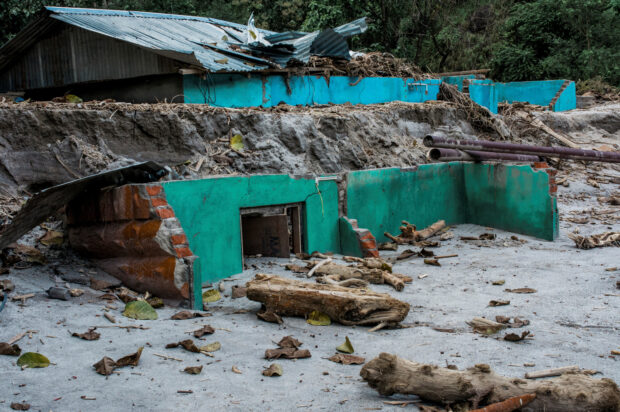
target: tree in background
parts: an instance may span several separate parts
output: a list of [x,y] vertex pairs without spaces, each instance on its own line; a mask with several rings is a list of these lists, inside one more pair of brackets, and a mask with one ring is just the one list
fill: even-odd
[[503,39],[497,46],[491,62],[494,76],[498,79],[508,81],[550,78],[588,79],[599,76],[611,84],[620,85],[620,0],[539,0],[515,5],[505,23]]

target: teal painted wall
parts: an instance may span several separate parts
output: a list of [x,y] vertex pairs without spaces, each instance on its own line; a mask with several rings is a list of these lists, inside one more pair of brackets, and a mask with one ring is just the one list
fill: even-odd
[[527,165],[517,166],[508,166],[500,164],[479,164],[463,163],[464,172],[465,202],[467,206],[467,223],[472,223],[484,226],[489,226],[553,241],[558,234],[558,218],[556,198],[549,195],[549,177],[547,173],[541,170],[537,171]]
[[443,83],[451,84],[452,85],[456,85],[459,91],[463,91],[464,81],[466,79],[474,79],[477,77],[476,76],[472,74],[472,75],[450,76],[444,76],[440,78]]
[[576,87],[575,82],[571,81],[567,87],[561,94],[554,107],[554,111],[558,112],[563,111],[576,109]]
[[337,104],[367,104],[384,103],[392,101],[419,102],[436,99],[441,81],[437,79],[420,80],[383,77],[366,77],[356,84],[358,79],[354,77],[333,76],[328,79],[322,76],[291,76],[289,80],[290,94],[288,93],[284,76],[278,75],[262,76],[258,75],[212,74],[205,80],[195,75],[183,76],[185,103],[208,104],[221,107],[272,107],[282,103],[293,105]]
[[347,256],[363,257],[363,252],[358,239],[357,235],[352,225],[346,218],[340,217],[339,220],[340,242],[340,253]]
[[473,80],[469,86],[469,95],[472,100],[480,105],[489,109],[493,114],[497,114],[498,104],[498,100],[496,84],[491,80],[483,79],[485,80]]
[[464,194],[462,164],[455,162],[423,165],[411,170],[395,168],[358,171],[349,172],[347,180],[347,216],[358,221],[359,227],[369,229],[380,243],[386,241],[385,231],[397,236],[402,219],[423,228],[443,218],[448,225],[466,221],[466,205],[462,201]]
[[416,170],[384,169],[350,172],[348,177],[347,196],[347,214],[349,218],[357,219],[360,227],[368,228],[379,241],[387,240],[383,234],[385,230],[397,236],[402,219],[423,228],[442,218],[448,224],[470,223],[488,226],[549,240],[553,240],[557,235],[558,217],[556,199],[549,194],[549,178],[546,172],[533,170],[530,166],[522,166],[450,162],[442,164],[423,165]]
[[198,257],[194,265],[194,286],[196,307],[200,307],[200,292],[203,284],[225,278],[242,271],[242,246],[240,216],[240,208],[304,202],[304,220],[305,234],[304,243],[306,253],[317,250],[339,252],[340,248],[338,220],[338,193],[336,181],[319,181],[320,197],[317,191],[314,179],[296,179],[286,175],[259,175],[246,177],[223,177],[186,181],[175,181],[163,183],[167,199],[185,231],[191,251]]

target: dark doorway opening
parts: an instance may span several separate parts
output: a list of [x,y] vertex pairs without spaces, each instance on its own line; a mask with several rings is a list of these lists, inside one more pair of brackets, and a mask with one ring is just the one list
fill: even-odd
[[264,256],[290,258],[291,253],[301,253],[303,249],[302,223],[301,219],[303,204],[288,204],[240,209],[242,246],[244,256]]

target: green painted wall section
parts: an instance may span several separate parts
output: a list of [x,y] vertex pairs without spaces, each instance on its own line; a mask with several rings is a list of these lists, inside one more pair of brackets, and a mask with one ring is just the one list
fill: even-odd
[[549,175],[542,170],[533,170],[529,165],[515,166],[509,166],[498,164],[477,164],[463,163],[464,172],[467,210],[467,223],[473,223],[484,226],[489,226],[553,241],[558,234],[558,218],[556,198],[549,195]]
[[403,219],[420,227],[425,227],[440,219],[445,219],[447,224],[461,223],[465,220],[466,206],[462,201],[465,194],[463,184],[462,165],[458,163],[442,163],[422,165],[416,169],[406,169],[392,168],[349,172],[347,180],[347,216],[358,221],[359,227],[369,229],[380,243],[388,240],[383,234],[387,231],[395,235],[400,233],[399,228]]
[[246,177],[221,177],[189,181],[172,181],[163,184],[167,199],[186,233],[191,250],[198,258],[194,265],[194,295],[196,307],[201,307],[201,288],[204,283],[222,279],[242,271],[242,245],[240,221],[240,208],[305,202],[303,222],[305,229],[304,243],[306,253],[317,250],[339,252],[340,248],[338,220],[338,193],[336,181],[319,181],[320,197],[314,179],[302,178],[297,179],[286,175],[259,175]]
[[352,225],[346,218],[340,217],[339,220],[340,244],[340,253],[347,256],[363,257],[363,252],[360,245],[359,240],[355,231]]
[[386,241],[385,230],[397,236],[402,219],[423,228],[442,218],[448,224],[471,223],[515,232],[553,241],[558,233],[558,219],[556,198],[549,194],[549,178],[546,172],[534,170],[529,166],[520,166],[497,164],[453,163],[422,165],[416,170],[410,170],[394,168],[351,172],[348,176],[347,197],[347,214],[349,218],[357,219],[360,227],[368,228],[379,241]]

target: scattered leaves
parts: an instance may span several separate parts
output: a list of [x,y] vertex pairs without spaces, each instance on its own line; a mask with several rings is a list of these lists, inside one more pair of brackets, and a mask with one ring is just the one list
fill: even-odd
[[97,373],[98,373],[105,376],[111,375],[116,366],[116,364],[114,360],[108,357],[103,357],[102,359],[93,365]]
[[233,372],[237,374],[242,374],[242,373],[237,367],[233,365],[231,369],[232,371]]
[[278,342],[278,346],[281,348],[295,348],[295,349],[299,348],[302,344],[303,343],[296,339],[291,336],[286,336]]
[[508,292],[514,293],[525,294],[536,293],[537,291],[536,289],[528,288],[519,288],[515,289],[506,289],[503,291]]
[[530,333],[529,331],[525,331],[520,335],[518,335],[514,333],[510,333],[504,336],[504,340],[514,342],[520,341],[525,339]]
[[336,348],[337,351],[350,354],[354,353],[354,349],[347,335],[345,338],[345,342],[341,345]]
[[316,310],[310,313],[307,320],[307,323],[317,326],[326,326],[331,324],[331,320],[329,316],[320,312]]
[[269,367],[263,370],[262,373],[265,376],[271,377],[274,376],[282,376],[283,372],[283,371],[282,367],[278,364],[276,363],[272,363]]
[[283,322],[282,318],[276,313],[271,311],[264,311],[262,312],[257,312],[257,317],[262,320],[267,322],[274,323],[282,324]]
[[33,352],[26,352],[19,357],[17,361],[17,365],[23,368],[42,368],[47,367],[51,364],[48,358],[41,354]]
[[221,349],[221,345],[219,341],[217,341],[200,347],[200,351],[205,352],[213,352],[217,351]]
[[188,374],[195,375],[200,374],[203,368],[203,366],[188,366],[190,367],[186,367],[183,371]]
[[406,249],[395,259],[400,260],[404,260],[412,257],[417,255],[416,252],[411,249]]
[[221,299],[221,296],[219,290],[215,289],[209,289],[211,290],[206,290],[202,295],[203,303],[210,303],[215,302]]
[[63,240],[64,236],[63,232],[55,230],[48,230],[43,236],[39,238],[40,243],[46,246],[60,246],[63,244]]
[[505,280],[494,280],[496,281],[492,281],[492,285],[500,286],[505,284]]
[[479,317],[475,317],[469,322],[466,323],[474,329],[474,331],[485,335],[491,335],[501,330],[506,328],[506,325],[500,322],[496,322],[491,320]]
[[525,319],[521,319],[517,317],[513,318],[513,322],[510,322],[511,317],[501,316],[496,316],[496,321],[505,325],[510,328],[520,328],[526,326],[530,324],[530,321]]
[[10,404],[11,409],[16,410],[25,411],[30,409],[30,404],[26,403],[20,403],[14,402]]
[[158,319],[157,313],[149,303],[145,301],[141,300],[136,300],[126,304],[125,309],[122,314],[126,317],[139,320],[154,320]]
[[364,364],[365,362],[365,358],[358,356],[348,354],[344,354],[338,353],[329,358],[328,359],[333,362],[340,363],[344,365],[357,364]]
[[193,318],[203,317],[207,317],[212,315],[209,313],[199,312],[183,311],[182,311],[175,314],[170,318],[173,320],[185,320]]
[[19,356],[21,353],[21,348],[16,344],[11,344],[4,342],[0,342],[0,355],[15,356]]
[[277,359],[281,358],[288,359],[296,359],[307,358],[311,357],[310,351],[306,349],[297,349],[293,347],[287,348],[269,349],[265,351],[265,359]]
[[100,338],[100,334],[96,332],[95,333],[96,328],[90,328],[87,332],[83,333],[72,333],[72,336],[80,338],[84,340],[92,341],[93,340],[97,340]]
[[143,347],[139,347],[137,351],[135,353],[125,356],[121,358],[116,361],[116,367],[133,366],[137,366],[143,350]]
[[170,343],[165,346],[166,349],[176,348],[176,347],[180,346],[187,350],[188,351],[196,353],[200,353],[201,350],[199,349],[191,339],[187,339],[179,342],[174,343]]
[[206,334],[212,334],[215,332],[214,328],[209,325],[204,325],[202,328],[198,329],[193,332],[194,337],[199,338],[205,335]]
[[510,303],[510,301],[504,300],[492,300],[489,302],[489,306],[496,307],[496,306],[500,306],[509,305]]
[[152,297],[146,300],[154,309],[158,309],[159,308],[164,307],[164,303],[162,299],[158,297]]

